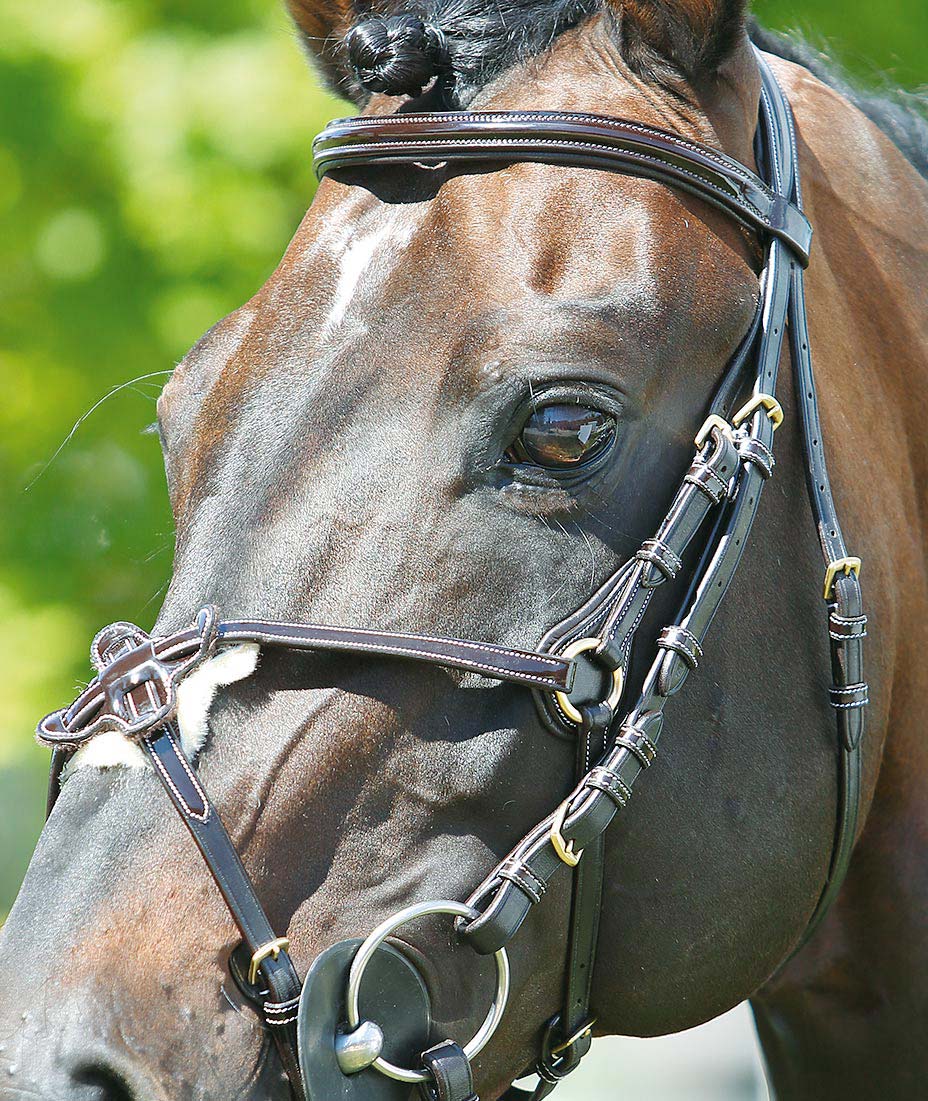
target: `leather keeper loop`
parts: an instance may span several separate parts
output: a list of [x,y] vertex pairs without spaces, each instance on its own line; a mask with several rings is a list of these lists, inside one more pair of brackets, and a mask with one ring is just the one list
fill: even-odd
[[589,1018],[581,1023],[580,1027],[575,1029],[573,1037],[568,1037],[566,1043],[557,1043],[563,1036],[562,1015],[558,1014],[548,1022],[543,1033],[541,1055],[534,1069],[541,1080],[553,1087],[575,1070],[591,1047],[594,1020]]
[[829,632],[830,638],[836,641],[846,641],[851,639],[867,637],[867,616],[862,614],[857,616],[842,616],[833,608],[829,615]]
[[496,874],[501,878],[512,883],[525,894],[534,905],[540,902],[547,885],[525,865],[514,861],[507,861],[499,867]]
[[421,1095],[429,1101],[479,1101],[474,1091],[470,1063],[462,1048],[456,1043],[450,1040],[446,1040],[428,1049],[421,1056],[422,1064],[431,1075],[432,1081],[422,1084]]
[[660,648],[676,652],[682,657],[691,670],[697,669],[703,652],[698,640],[691,632],[679,625],[670,625],[661,630],[657,643]]
[[697,459],[691,466],[684,477],[684,482],[692,485],[703,492],[709,499],[713,505],[717,505],[728,495],[728,484],[709,464]]
[[638,560],[654,566],[661,576],[655,576],[655,571],[645,571],[641,582],[643,587],[648,588],[654,587],[665,580],[673,581],[682,567],[682,561],[669,546],[657,539],[647,539],[635,555]]
[[772,451],[760,440],[752,436],[746,436],[738,440],[737,447],[740,458],[743,462],[753,464],[765,480],[771,476],[775,465],[775,461]]
[[298,1014],[299,996],[284,1002],[264,1002],[262,1006],[266,1024],[271,1027],[281,1027],[295,1022]]
[[656,747],[647,737],[631,728],[623,727],[619,734],[614,740],[613,745],[623,747],[635,756],[643,768],[649,768],[655,759],[657,754]]
[[839,710],[847,710],[865,707],[869,702],[869,687],[865,681],[847,686],[834,686],[829,689],[829,696],[832,707]]
[[620,809],[626,806],[632,794],[630,786],[622,778],[608,768],[598,766],[591,770],[583,786],[601,791],[609,797]]

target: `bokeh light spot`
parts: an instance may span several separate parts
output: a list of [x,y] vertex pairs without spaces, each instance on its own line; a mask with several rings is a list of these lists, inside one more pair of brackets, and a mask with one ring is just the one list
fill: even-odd
[[105,239],[99,219],[90,211],[78,207],[57,212],[45,225],[40,233],[36,244],[35,257],[40,268],[53,278],[63,280],[75,280],[87,278],[99,269],[105,254]]

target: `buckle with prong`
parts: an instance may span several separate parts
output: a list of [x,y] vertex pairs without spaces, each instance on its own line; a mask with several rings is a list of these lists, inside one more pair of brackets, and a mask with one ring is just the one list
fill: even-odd
[[694,442],[696,447],[701,450],[708,440],[713,428],[718,429],[722,434],[731,438],[733,434],[732,425],[722,417],[716,414],[710,414],[705,420],[695,436]]
[[570,1037],[551,1049],[551,1054],[555,1056],[560,1055],[572,1047],[581,1040],[591,1034],[597,1020],[594,1016],[585,1020],[573,1033]]
[[559,807],[555,813],[549,833],[552,845],[556,853],[563,863],[570,867],[576,867],[579,863],[582,856],[583,850],[576,851],[573,840],[568,840],[563,833],[563,829],[569,810],[569,801],[565,801]]
[[852,573],[859,577],[861,566],[861,558],[854,556],[848,556],[830,562],[827,567],[824,584],[824,597],[826,601],[830,598],[836,577],[841,573],[848,575]]
[[265,944],[256,950],[251,959],[248,974],[248,981],[251,986],[256,984],[260,967],[266,959],[271,958],[276,961],[279,957],[281,952],[289,949],[289,939],[285,937],[279,937]]
[[763,408],[772,424],[774,432],[782,424],[784,417],[783,409],[778,400],[772,395],[762,392],[753,395],[731,418],[731,423],[734,427],[738,427],[750,416],[759,409]]

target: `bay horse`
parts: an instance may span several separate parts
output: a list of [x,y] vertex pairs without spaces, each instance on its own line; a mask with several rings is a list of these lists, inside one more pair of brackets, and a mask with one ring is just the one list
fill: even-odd
[[[740,0],[521,1],[490,7],[438,0],[371,18],[342,1],[292,0],[293,15],[322,71],[371,115],[437,110],[593,112],[661,128],[753,166],[761,82],[757,43],[793,107],[807,212],[816,234],[806,285],[826,446],[845,530],[866,566],[870,702],[856,848],[842,891],[812,938],[796,951],[823,888],[835,829],[835,749],[817,540],[806,504],[797,397],[785,372],[776,469],[728,601],[722,605],[686,697],[671,701],[659,761],[609,832],[593,999],[597,1035],[660,1035],[698,1025],[750,997],[775,1096],[790,1099],[919,1098],[928,1079],[928,1053],[916,1030],[927,1014],[928,750],[918,703],[928,688],[920,647],[928,596],[924,534],[928,446],[920,415],[928,404],[928,194],[924,128],[915,114],[858,99],[812,74],[816,65],[749,24]],[[342,624],[513,644],[541,637],[641,546],[665,511],[713,390],[756,316],[760,259],[755,240],[705,201],[647,179],[561,165],[521,163],[413,179],[399,167],[327,176],[277,270],[253,299],[205,334],[174,373],[159,402],[159,424],[178,538],[172,581],[152,636],[180,631],[207,602],[231,616]],[[268,913],[302,974],[330,944],[362,935],[412,900],[465,897],[520,836],[571,791],[575,750],[547,728],[526,693],[508,684],[381,657],[241,647],[213,656],[180,704],[198,768]],[[103,734],[73,758],[0,942],[0,1097],[108,1101],[191,1098],[286,1099],[289,1088],[265,1027],[229,975],[238,933],[138,746]],[[511,947],[512,1011],[474,1068],[479,1095],[497,1099],[536,1056],[539,1032],[560,1005],[570,894],[553,892],[531,911]],[[429,986],[441,1032],[463,1035],[483,1018],[489,970],[430,925],[403,938]],[[652,655],[642,646],[632,656],[628,680],[640,679]],[[657,619],[671,621],[670,587],[654,596]]]

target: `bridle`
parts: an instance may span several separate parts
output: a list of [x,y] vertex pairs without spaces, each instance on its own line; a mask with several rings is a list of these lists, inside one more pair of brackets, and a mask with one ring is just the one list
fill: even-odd
[[[862,641],[867,633],[858,577],[861,561],[847,554],[826,472],[802,286],[812,233],[802,209],[795,134],[789,104],[761,55],[762,92],[755,152],[762,178],[721,153],[664,131],[615,119],[555,112],[435,113],[344,119],[329,125],[313,146],[319,176],[358,166],[400,165],[415,173],[437,165],[489,165],[531,161],[603,169],[646,177],[689,191],[726,212],[757,235],[765,248],[760,309],[725,373],[695,440],[695,453],[665,517],[652,537],[570,616],[550,628],[534,652],[481,642],[300,623],[221,621],[212,606],[200,610],[194,627],[154,639],[133,624],[117,623],[101,630],[90,649],[97,676],[70,707],[47,716],[38,726],[38,739],[53,749],[48,810],[55,803],[66,758],[103,730],[116,730],[139,743],[200,850],[244,941],[232,958],[232,971],[273,1034],[296,1097],[310,1096],[314,1083],[302,1081],[297,1025],[314,1012],[308,980],[304,996],[284,938],[275,935],[219,815],[181,745],[176,720],[177,684],[219,648],[244,641],[285,649],[387,655],[463,670],[532,689],[548,727],[576,738],[576,784],[570,794],[513,848],[465,902],[419,902],[382,923],[351,956],[345,1014],[349,1026],[331,1039],[342,1073],[362,1089],[377,1071],[401,1083],[417,1082],[437,1101],[462,1101],[474,1095],[469,1061],[491,1037],[504,1011],[509,985],[507,945],[563,867],[572,869],[573,888],[563,1009],[543,1029],[533,1098],[544,1098],[590,1048],[593,1025],[590,991],[602,893],[605,829],[630,797],[635,781],[655,760],[666,700],[677,694],[702,660],[702,643],[741,559],[773,464],[773,436],[784,415],[775,394],[784,336],[789,336],[809,495],[826,566],[823,594],[828,612],[839,767],[837,822],[829,874],[801,943],[816,929],[840,889],[855,841],[861,776],[860,748],[869,689],[863,679]],[[425,913],[450,913],[462,941],[497,960],[497,997],[478,1034],[465,1048],[449,1040],[423,1053],[421,1067],[403,1068],[384,1061],[381,1029],[358,1013],[358,992],[364,969],[399,925]],[[657,588],[678,578],[699,535],[701,550],[675,620],[647,636],[658,649],[633,702],[624,704],[631,648]],[[506,1098],[530,1096],[513,1085]]]

